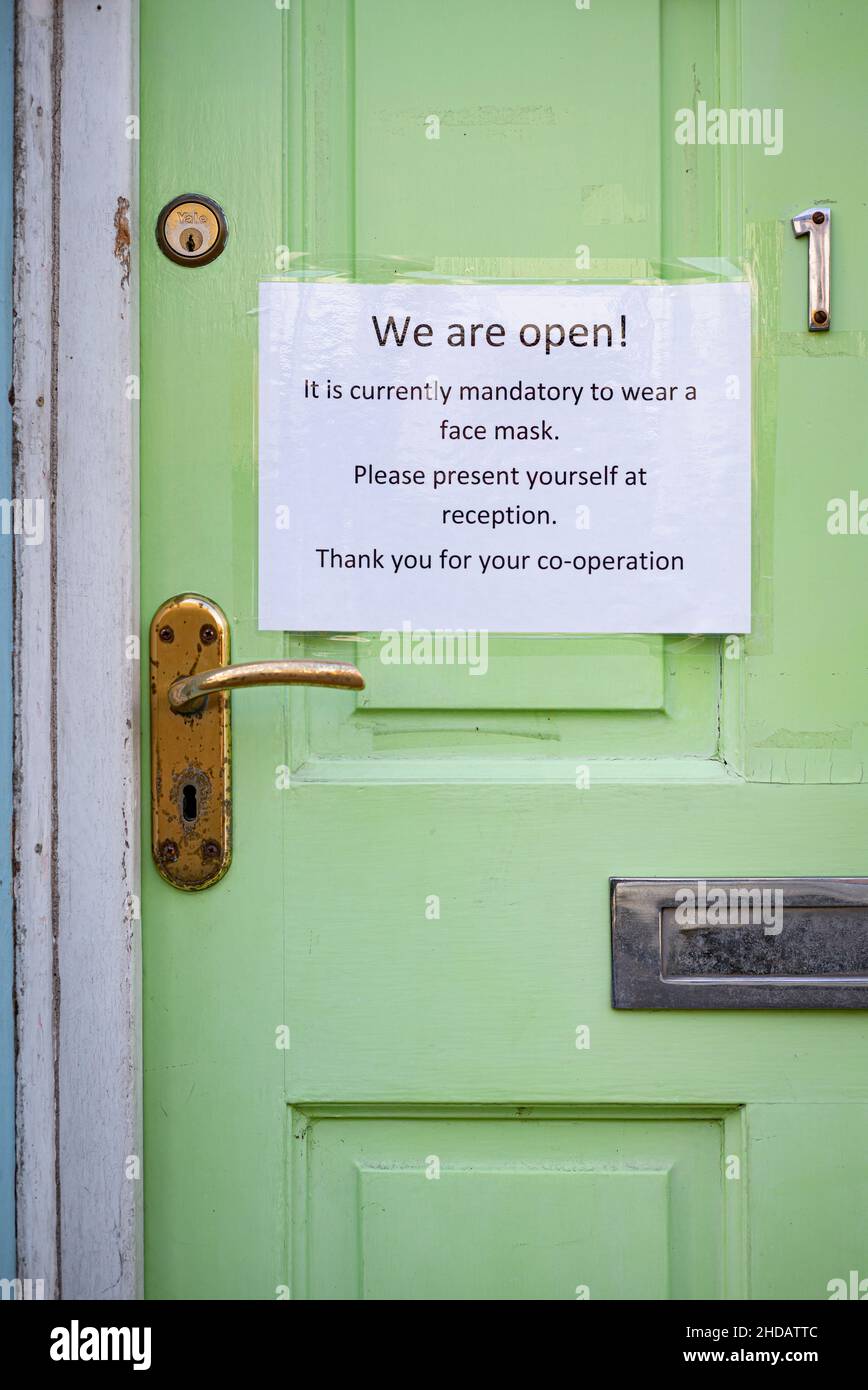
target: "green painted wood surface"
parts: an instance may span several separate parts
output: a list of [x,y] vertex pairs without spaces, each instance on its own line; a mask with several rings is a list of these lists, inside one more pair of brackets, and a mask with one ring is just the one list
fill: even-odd
[[[146,1289],[156,1297],[388,1297],[404,1282],[413,1297],[440,1297],[451,1276],[436,1238],[464,1253],[450,1273],[461,1296],[596,1297],[827,1297],[827,1280],[868,1263],[863,1163],[868,1019],[860,1013],[618,1014],[609,1007],[609,875],[857,874],[866,872],[864,538],[827,535],[826,500],[859,486],[866,417],[865,136],[861,69],[868,15],[856,0],[829,9],[816,0],[627,0],[582,11],[556,0],[424,4],[395,0],[294,0],[291,10],[220,0],[142,0],[142,215],[146,229],[171,195],[202,190],[227,208],[232,238],[223,258],[198,272],[171,265],[146,235],[141,249],[143,623],[169,594],[191,588],[218,600],[232,621],[234,660],[299,653],[354,656],[374,677],[367,702],[336,691],[251,691],[233,700],[235,859],[227,879],[201,896],[175,893],[146,865],[143,895]],[[256,287],[287,264],[298,274],[319,270],[366,279],[478,277],[559,282],[698,274],[683,258],[721,257],[745,267],[755,285],[755,632],[744,644],[668,634],[630,667],[602,639],[508,640],[509,697],[462,707],[433,668],[380,668],[375,644],[256,632]],[[785,109],[784,152],[675,145],[674,111],[697,100]],[[805,333],[806,262],[788,217],[821,199],[834,200],[834,332]],[[555,1208],[569,1213],[576,1258],[547,1252]],[[803,95],[818,69],[837,74],[825,88],[822,126]],[[688,1228],[691,1210],[707,1235],[699,1252]],[[441,117],[440,141],[424,138],[429,114]],[[741,1177],[724,1178],[727,1154],[739,1158]],[[578,245],[590,247],[591,268],[576,270]],[[441,1178],[425,1178],[429,1156],[441,1157]]]
[[483,1121],[472,1114],[398,1115],[362,1109],[335,1113],[295,1113],[292,1139],[301,1232],[294,1251],[293,1284],[315,1299],[646,1299],[722,1297],[726,1234],[738,1220],[736,1206],[719,1161],[725,1144],[726,1116],[601,1118],[584,1112],[528,1113],[521,1121],[495,1114]]

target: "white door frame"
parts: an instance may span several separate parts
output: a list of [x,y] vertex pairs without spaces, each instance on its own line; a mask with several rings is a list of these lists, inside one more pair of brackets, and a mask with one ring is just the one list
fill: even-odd
[[15,537],[15,771],[14,854],[17,1038],[17,1238],[20,1279],[43,1280],[45,1298],[119,1299],[141,1297],[141,1157],[139,1008],[139,853],[138,364],[135,237],[138,179],[138,37],[136,0],[16,0],[16,47],[13,496],[44,502],[44,539],[40,545]]

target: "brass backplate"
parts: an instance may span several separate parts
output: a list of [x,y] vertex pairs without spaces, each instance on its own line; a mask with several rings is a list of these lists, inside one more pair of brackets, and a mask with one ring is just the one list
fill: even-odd
[[198,594],[181,594],[162,605],[153,618],[150,631],[150,664],[152,853],[159,872],[166,881],[181,890],[196,891],[213,885],[225,874],[231,861],[230,698],[226,693],[211,694],[200,709],[187,715],[174,712],[168,702],[168,688],[179,678],[228,664],[230,657],[229,623],[219,607]]

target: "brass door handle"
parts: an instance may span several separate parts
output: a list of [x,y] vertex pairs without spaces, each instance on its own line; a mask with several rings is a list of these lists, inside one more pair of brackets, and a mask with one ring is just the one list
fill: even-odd
[[356,667],[348,663],[288,659],[254,662],[217,667],[175,680],[168,689],[168,701],[172,709],[179,714],[193,713],[203,708],[209,694],[237,689],[271,685],[302,685],[354,690],[364,689],[364,679]]
[[[228,619],[217,605],[198,594],[182,594],[161,605],[150,626],[150,670],[152,853],[159,874],[172,886],[187,890],[204,889],[216,883],[228,870],[232,854],[231,729],[231,690],[260,685],[303,685],[329,687],[346,692],[363,690],[365,681],[357,668],[349,663],[311,660],[270,660],[230,665],[230,635]],[[274,748],[266,754],[259,795],[267,797],[291,786],[292,770],[285,765],[284,731],[270,720],[265,738]],[[253,756],[256,750],[247,740],[244,756]]]

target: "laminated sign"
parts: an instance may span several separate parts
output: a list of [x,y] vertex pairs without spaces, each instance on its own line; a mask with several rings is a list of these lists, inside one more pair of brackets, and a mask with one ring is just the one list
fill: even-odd
[[532,633],[747,632],[750,626],[750,301],[747,284],[584,286],[369,285],[269,282],[260,285],[260,484],[259,627],[266,630],[367,631],[413,629]]

